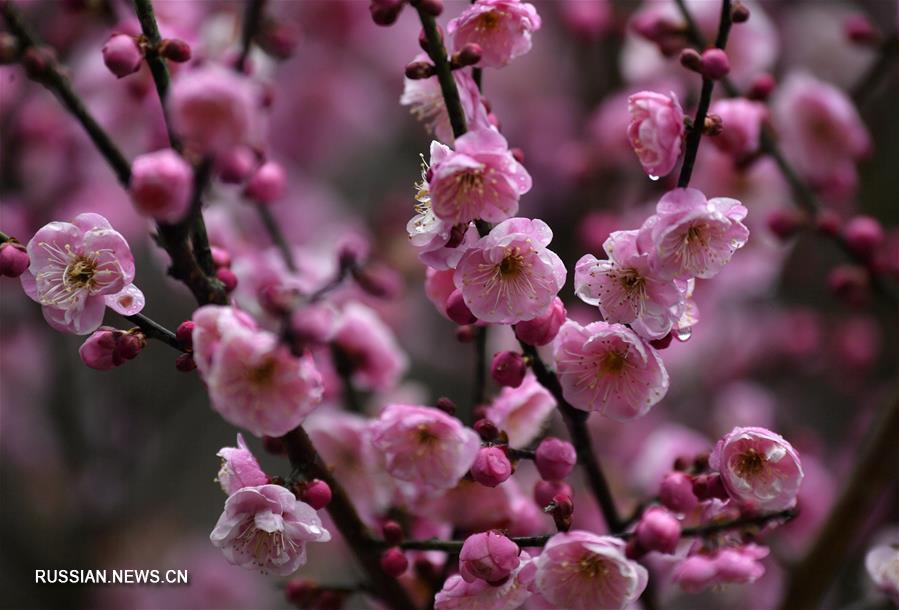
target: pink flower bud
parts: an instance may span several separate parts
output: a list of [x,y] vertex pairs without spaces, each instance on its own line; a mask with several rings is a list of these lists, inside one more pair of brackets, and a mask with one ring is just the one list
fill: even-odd
[[165,223],[176,223],[183,219],[189,210],[193,184],[193,171],[190,165],[172,149],[166,149],[139,156],[133,161],[131,180],[129,187],[132,200],[138,212]]
[[216,246],[212,246],[210,247],[213,264],[217,267],[231,267],[232,260],[230,254],[226,249]]
[[870,296],[870,280],[867,270],[859,266],[846,264],[835,267],[828,276],[828,285],[834,296],[849,305],[858,307],[867,303]]
[[419,10],[434,17],[438,17],[443,11],[443,0],[416,0],[414,3]]
[[659,498],[662,504],[671,510],[678,513],[685,513],[691,511],[698,503],[698,499],[693,491],[693,484],[691,478],[683,472],[670,472],[662,481],[659,492]]
[[855,217],[848,221],[844,229],[844,237],[848,246],[861,256],[868,258],[872,256],[875,252],[884,242],[885,238],[884,231],[880,223],[873,217],[860,215]]
[[391,547],[382,553],[380,560],[380,564],[382,569],[387,575],[395,578],[400,576],[408,569],[409,561],[403,553],[398,547]]
[[708,49],[702,53],[700,71],[704,77],[714,80],[718,80],[727,75],[730,71],[730,66],[728,57],[724,50],[716,48]]
[[502,386],[509,387],[517,387],[521,385],[527,371],[527,367],[523,357],[520,353],[509,351],[504,351],[494,355],[491,367],[491,375],[495,382]]
[[307,483],[303,488],[300,499],[308,504],[316,510],[320,510],[328,505],[332,498],[332,493],[330,487],[326,482],[316,479]]
[[572,444],[554,437],[547,437],[536,447],[535,464],[541,477],[546,480],[560,480],[565,478],[569,475],[577,460],[576,451]]
[[459,65],[463,67],[476,64],[481,60],[482,54],[482,48],[476,43],[467,43],[457,52]]
[[257,167],[258,161],[256,153],[246,146],[238,146],[220,155],[216,160],[216,171],[220,179],[224,182],[230,184],[239,184],[247,180]]
[[483,418],[476,421],[473,427],[480,437],[482,441],[491,442],[495,440],[499,435],[499,430],[495,423],[488,419]]
[[505,536],[495,531],[487,531],[470,536],[465,540],[459,556],[460,575],[466,582],[473,583],[480,579],[492,583],[498,583],[504,580],[518,567],[520,550],[514,542]]
[[427,61],[415,61],[406,65],[404,73],[406,77],[411,80],[420,80],[432,77],[436,72],[435,66],[431,63]]
[[139,71],[143,58],[143,54],[134,37],[124,34],[114,34],[107,41],[102,50],[103,59],[106,66],[117,78],[122,78]]
[[0,275],[12,278],[19,277],[29,266],[30,261],[25,247],[17,242],[9,241],[0,244]]
[[388,26],[395,23],[404,5],[404,0],[372,0],[369,9],[374,23],[381,26]]
[[470,343],[474,340],[475,336],[476,328],[472,325],[465,325],[457,327],[455,334],[457,340],[461,343]]
[[461,289],[455,289],[448,298],[446,304],[446,315],[455,323],[461,325],[473,324],[478,320],[465,303]]
[[681,522],[665,508],[653,507],[645,511],[635,529],[636,538],[640,546],[646,551],[656,551],[664,553],[673,553],[681,536]]
[[159,55],[171,61],[178,63],[184,63],[190,60],[192,55],[191,49],[188,43],[183,40],[177,39],[163,39],[159,46]]
[[186,349],[191,349],[193,344],[192,339],[192,334],[196,325],[193,321],[188,320],[181,323],[177,328],[175,333],[176,338],[180,345]]
[[679,56],[679,62],[683,67],[695,72],[700,72],[702,65],[702,58],[698,51],[691,48],[687,48],[682,50]]
[[673,576],[675,582],[679,584],[686,592],[699,591],[707,587],[715,579],[717,571],[716,567],[713,561],[706,556],[702,555],[694,555],[689,557],[675,569]]
[[219,267],[216,272],[216,278],[223,283],[226,291],[230,293],[237,287],[238,279],[235,273],[228,268],[224,267]]
[[707,500],[715,498],[724,500],[729,498],[721,477],[717,474],[704,474],[694,477],[693,482],[693,493],[701,500]]
[[567,318],[567,311],[560,298],[555,297],[553,301],[545,313],[531,320],[519,322],[514,327],[515,336],[518,340],[533,346],[542,346],[551,343]]
[[404,533],[401,526],[397,521],[389,520],[382,525],[382,533],[385,541],[391,545],[397,545],[404,539]]
[[815,220],[817,230],[825,235],[831,236],[835,236],[839,234],[843,223],[840,215],[832,210],[821,210],[818,214]]
[[317,602],[320,592],[315,583],[303,579],[295,578],[289,580],[285,586],[285,597],[287,601],[301,608],[308,607]]
[[870,43],[879,40],[879,34],[870,21],[864,14],[856,13],[847,17],[843,24],[845,33],[848,39],[856,43]]
[[570,496],[566,494],[561,493],[554,496],[550,505],[552,507],[551,514],[557,529],[562,532],[568,531],[571,526],[573,511],[573,502]]
[[116,347],[120,331],[107,327],[101,327],[88,337],[79,349],[79,356],[85,365],[96,370],[104,371],[113,369],[124,363],[123,359],[116,355]]
[[733,23],[738,24],[744,23],[748,21],[751,15],[750,9],[740,2],[738,1],[733,3],[731,10],[731,19]]
[[452,400],[447,397],[440,397],[436,402],[435,406],[442,411],[450,415],[455,415],[457,409],[456,405]]
[[115,355],[124,361],[134,359],[146,345],[146,338],[141,331],[122,333],[117,339],[115,350]]
[[770,231],[780,240],[785,241],[796,235],[803,226],[803,218],[797,213],[791,210],[776,209],[770,213],[767,219],[767,224]]
[[187,373],[196,369],[197,366],[192,353],[182,353],[176,358],[175,365],[177,370]]
[[536,504],[542,508],[547,506],[553,502],[553,498],[559,495],[570,497],[573,495],[572,487],[563,481],[551,481],[541,480],[536,483],[534,489],[534,499]]
[[475,481],[487,487],[496,487],[510,477],[512,473],[512,465],[505,453],[500,447],[485,447],[480,449],[471,468],[471,474]]
[[755,78],[746,94],[747,99],[759,101],[764,101],[768,99],[776,86],[776,80],[772,75],[765,73]]
[[739,548],[735,549],[722,549],[713,560],[719,579],[728,582],[750,582],[758,578],[765,571],[752,555],[743,552]]
[[281,198],[284,193],[286,182],[286,176],[283,168],[278,162],[268,161],[261,166],[249,180],[244,191],[244,195],[248,198],[260,203],[269,204]]
[[263,29],[260,33],[257,39],[258,44],[265,52],[274,57],[282,60],[290,58],[293,54],[299,41],[300,33],[294,25],[283,21],[279,21],[271,20]]

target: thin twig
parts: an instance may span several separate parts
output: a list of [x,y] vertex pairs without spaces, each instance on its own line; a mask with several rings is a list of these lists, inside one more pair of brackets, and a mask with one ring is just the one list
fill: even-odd
[[851,96],[855,104],[860,107],[868,100],[868,96],[875,90],[883,78],[889,75],[891,65],[899,56],[899,33],[895,32],[885,38],[879,47],[877,57],[868,68],[851,90]]
[[122,316],[139,327],[146,337],[160,341],[181,352],[185,351],[183,347],[177,340],[175,333],[148,317],[140,313],[128,316]]
[[465,134],[467,130],[465,115],[443,42],[434,17],[418,7],[418,12],[428,47],[427,51],[429,56],[434,63],[438,79],[454,135],[457,139]]
[[255,203],[258,214],[270,237],[281,253],[283,259],[288,269],[293,272],[297,272],[297,267],[290,246],[267,205],[262,203]]
[[241,52],[235,64],[236,69],[241,72],[245,72],[247,60],[252,49],[253,42],[261,23],[265,0],[248,0],[245,5],[245,10],[243,20],[241,35]]
[[157,51],[162,40],[151,0],[134,0],[135,10],[142,29],[143,35],[147,38],[148,43],[145,53],[145,59],[150,69],[159,98],[162,104],[162,110],[171,147],[180,153],[182,149],[182,144],[173,130],[168,115],[168,111],[166,102],[171,84],[169,72],[165,60]]

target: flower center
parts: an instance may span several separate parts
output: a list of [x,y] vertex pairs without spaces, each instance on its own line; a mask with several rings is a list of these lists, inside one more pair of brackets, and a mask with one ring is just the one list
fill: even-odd
[[591,554],[579,560],[578,565],[580,574],[586,578],[592,579],[605,576],[609,569],[606,561],[600,556],[595,554]]
[[520,275],[524,267],[524,258],[518,247],[508,249],[503,259],[498,266],[499,274],[505,279],[513,279]]
[[627,270],[621,277],[621,284],[628,292],[635,292],[641,290],[644,284],[644,278],[636,272],[632,270]]
[[688,244],[692,244],[699,243],[701,244],[705,242],[705,232],[701,225],[691,225],[687,231],[685,237],[685,242]]
[[277,368],[274,359],[269,358],[256,367],[249,369],[248,374],[248,379],[250,383],[257,387],[264,387],[270,384],[274,377]]
[[482,169],[473,169],[472,170],[466,171],[457,176],[458,192],[461,197],[475,191],[479,191],[483,190],[484,177]]
[[478,29],[483,30],[491,30],[497,27],[499,23],[499,16],[493,11],[482,14],[478,23]]
[[432,432],[428,426],[424,424],[419,424],[416,429],[416,435],[419,445],[426,446],[430,446],[434,444],[439,440],[437,435]]
[[96,267],[96,261],[86,257],[78,257],[69,264],[66,268],[64,276],[64,282],[66,286],[75,289],[92,286]]
[[763,472],[767,461],[764,456],[754,449],[749,449],[736,457],[735,464],[735,469],[738,475],[743,479],[757,476]]
[[603,356],[600,364],[600,368],[602,372],[611,374],[618,373],[624,369],[627,363],[627,359],[626,354],[622,354],[616,351],[610,351]]

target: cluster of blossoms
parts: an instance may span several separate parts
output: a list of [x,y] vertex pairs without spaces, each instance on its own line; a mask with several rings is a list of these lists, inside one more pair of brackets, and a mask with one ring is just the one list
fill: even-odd
[[[92,212],[43,226],[24,247],[11,240],[0,248],[3,275],[19,277],[25,293],[41,305],[48,324],[61,332],[88,336],[78,353],[89,368],[109,371],[135,358],[152,338],[178,349],[177,367],[202,379],[214,411],[292,464],[290,477],[268,476],[240,433],[235,447],[223,447],[217,480],[228,499],[209,539],[231,565],[287,577],[306,563],[306,543],[330,541],[339,531],[366,567],[368,592],[397,591],[414,596],[427,584],[436,610],[622,609],[638,605],[662,560],[673,583],[686,592],[759,581],[770,553],[763,534],[795,516],[807,472],[812,480],[818,463],[806,461],[756,408],[715,442],[657,423],[671,384],[663,353],[673,341],[687,342],[700,320],[697,286],[750,252],[749,211],[740,200],[688,185],[700,134],[712,139],[703,154],[725,156],[728,171],[756,162],[769,122],[781,128],[785,155],[815,188],[834,196],[855,191],[857,161],[870,151],[870,138],[847,96],[807,75],[794,74],[775,91],[755,80],[744,98],[710,100],[703,126],[685,120],[682,86],[623,94],[614,138],[626,143],[655,190],[684,160],[685,178],[655,199],[651,213],[633,218],[636,229],[607,231],[568,269],[548,222],[525,214],[533,176],[479,87],[483,71],[503,68],[529,51],[542,22],[534,6],[520,0],[475,0],[446,25],[446,49],[433,49],[440,0],[371,0],[374,22],[391,25],[407,3],[421,14],[424,49],[406,68],[401,103],[434,135],[415,190],[414,215],[406,226],[409,242],[424,270],[424,291],[439,315],[454,324],[458,340],[475,344],[481,369],[489,339],[501,345],[488,368],[498,390],[492,397],[482,383],[471,409],[462,412],[449,397],[430,402],[419,387],[400,385],[410,363],[388,323],[402,316],[379,303],[397,293],[397,277],[374,262],[367,241],[350,236],[320,251],[286,241],[271,210],[288,196],[291,176],[268,152],[263,117],[272,100],[245,60],[205,60],[175,69],[165,109],[171,145],[136,156],[124,181],[136,213],[155,222],[158,241],[173,256],[171,274],[199,293],[201,305],[172,334],[139,314],[145,306],[128,241],[105,218]],[[631,33],[710,82],[760,71],[745,41],[733,52],[686,49],[685,29],[665,7],[649,7],[634,15]],[[645,499],[631,519],[621,519],[593,452],[591,434],[621,424],[654,428],[624,460],[636,461]],[[885,248],[883,231],[873,218],[830,227],[873,273]],[[102,49],[104,63],[117,78],[139,79],[149,42],[116,32]],[[878,589],[899,599],[899,559],[894,542],[871,549],[865,565]],[[327,608],[320,591],[291,580],[285,595],[299,607]],[[166,38],[151,54],[181,64],[190,58],[188,43]],[[202,211],[208,191],[224,192],[240,221],[227,224],[220,206]],[[258,248],[243,221],[247,208],[258,214],[271,245]],[[170,236],[182,237],[196,268],[183,272]],[[103,325],[107,307],[140,327],[126,331]],[[560,416],[569,430],[571,443],[552,434]],[[588,474],[589,489],[571,476],[577,466]],[[731,13],[736,25],[749,18],[741,4]],[[580,496],[595,495],[602,520]],[[780,218],[782,237],[800,228]],[[336,506],[326,527],[317,511]],[[566,302],[569,274],[576,299]]]

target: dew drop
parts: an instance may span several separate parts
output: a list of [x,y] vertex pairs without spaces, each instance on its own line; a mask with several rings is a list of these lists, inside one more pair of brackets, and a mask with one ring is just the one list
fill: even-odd
[[675,330],[674,333],[675,338],[682,342],[686,342],[691,338],[692,334],[692,327],[688,327]]
[[660,178],[661,177],[650,174],[649,177],[650,180],[654,181],[658,181]]

